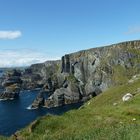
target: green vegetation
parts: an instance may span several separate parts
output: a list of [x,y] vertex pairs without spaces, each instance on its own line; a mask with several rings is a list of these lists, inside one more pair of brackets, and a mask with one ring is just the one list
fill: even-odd
[[114,84],[118,85],[122,84],[128,81],[127,71],[126,68],[120,65],[117,65],[113,67],[113,73],[112,80],[116,83]]
[[[135,80],[132,84],[129,83],[111,88],[102,94],[92,99],[85,104],[78,110],[72,110],[66,113],[61,116],[51,116],[51,115],[43,117],[37,120],[24,129],[17,133],[18,138],[24,140],[139,140],[140,138],[140,106],[139,108],[140,102],[140,80]],[[127,102],[122,102],[122,98],[126,93],[130,93],[135,96]],[[12,137],[8,139],[15,139]]]
[[73,74],[69,74],[67,77],[67,80],[73,83],[73,84],[77,82],[77,80]]
[[8,138],[0,136],[0,140],[8,140]]
[[[130,48],[132,49],[129,48],[128,50],[131,54],[132,55],[134,56],[128,61],[132,62],[130,63],[134,65],[133,68],[133,72],[138,73],[140,72],[140,67],[138,66],[140,63],[140,50],[135,48]],[[132,70],[131,69],[131,71],[132,71]]]

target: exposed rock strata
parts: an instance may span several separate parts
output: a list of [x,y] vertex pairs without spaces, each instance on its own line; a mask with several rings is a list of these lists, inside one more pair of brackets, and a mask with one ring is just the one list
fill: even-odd
[[41,106],[44,106],[44,100],[45,102],[44,96],[42,91],[40,92],[39,93],[34,101],[31,106],[31,109],[35,109]]
[[2,100],[6,100],[10,99],[10,100],[15,98],[18,97],[19,94],[21,89],[22,80],[20,79],[21,75],[21,74],[20,72],[16,70],[12,70],[11,72],[8,72],[4,81],[2,84],[4,88],[4,90],[0,95],[0,99]]
[[[140,72],[140,41],[129,41],[131,42],[126,42],[112,45],[104,47],[85,50],[70,54],[68,54],[62,57],[61,61],[49,61],[41,64],[37,64],[33,65],[29,68],[31,72],[30,78],[34,75],[39,75],[41,79],[35,80],[30,80],[31,84],[32,82],[36,85],[44,85],[46,91],[51,91],[49,99],[45,101],[45,105],[48,107],[60,106],[60,105],[72,103],[74,102],[85,101],[99,94],[103,91],[112,86],[124,83],[132,76]],[[25,75],[23,75],[24,80]]]

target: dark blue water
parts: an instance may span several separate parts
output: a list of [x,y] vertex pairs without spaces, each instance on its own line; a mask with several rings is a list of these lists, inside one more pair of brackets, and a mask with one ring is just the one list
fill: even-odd
[[4,70],[0,68],[0,76],[1,78],[4,73]]
[[52,108],[50,109],[42,108],[35,110],[27,110],[26,108],[32,103],[35,98],[38,91],[23,91],[25,92],[21,92],[20,96],[18,99],[10,101],[0,101],[0,135],[10,136],[12,134],[18,130],[24,127],[33,121],[37,118],[41,116],[45,115],[49,113],[50,114],[54,114],[59,115],[71,109],[78,108],[80,107],[80,104],[76,104],[68,105],[60,107]]

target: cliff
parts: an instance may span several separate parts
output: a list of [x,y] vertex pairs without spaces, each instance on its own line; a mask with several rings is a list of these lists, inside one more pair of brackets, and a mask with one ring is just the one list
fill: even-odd
[[[49,107],[57,106],[81,101],[85,101],[101,93],[107,89],[112,86],[119,85],[125,83],[129,79],[130,79],[132,75],[139,73],[140,67],[140,41],[130,41],[97,48],[93,48],[88,50],[85,50],[74,53],[64,55],[61,60],[55,61],[48,61],[44,63],[40,64],[35,64],[28,68],[23,75],[23,80],[26,85],[25,87],[29,87],[27,85],[35,87],[43,87],[43,89],[50,92],[50,98],[46,102],[46,106]],[[26,79],[26,75],[27,77],[27,82]]]

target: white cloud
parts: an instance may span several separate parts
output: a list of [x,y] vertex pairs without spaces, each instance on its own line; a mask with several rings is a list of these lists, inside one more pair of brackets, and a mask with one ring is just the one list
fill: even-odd
[[48,60],[52,60],[61,59],[58,57],[52,58],[48,56],[46,55],[48,54],[38,53],[40,52],[35,52],[28,50],[15,50],[17,51],[13,50],[15,51],[11,50],[7,50],[3,51],[0,51],[0,67],[15,67],[28,66],[32,64],[44,62]]
[[21,37],[22,34],[21,31],[17,30],[18,31],[0,31],[0,39],[15,39]]
[[126,32],[125,33],[125,34],[130,35],[140,33],[140,26],[132,26],[134,27],[129,27],[128,31]]

